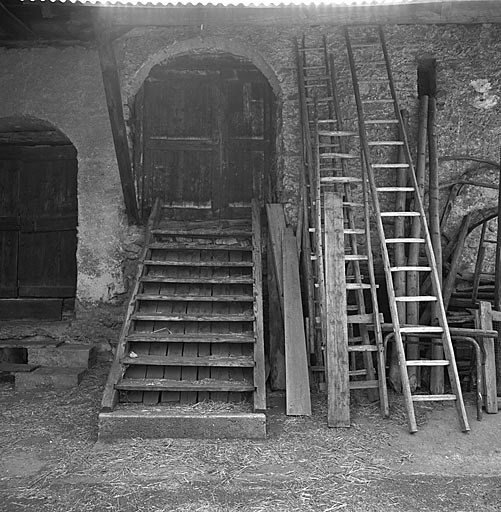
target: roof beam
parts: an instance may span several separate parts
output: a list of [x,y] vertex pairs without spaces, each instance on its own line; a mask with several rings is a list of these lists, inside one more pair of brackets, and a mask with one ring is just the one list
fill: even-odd
[[501,11],[498,0],[449,0],[444,2],[428,1],[407,4],[351,6],[335,5],[276,7],[263,8],[255,7],[219,7],[215,6],[175,7],[162,6],[150,7],[122,6],[101,6],[95,7],[98,18],[115,26],[198,26],[210,23],[231,23],[267,25],[281,23],[303,23],[336,25],[357,24],[394,24],[497,23],[501,22]]
[[129,147],[127,137],[125,120],[123,112],[122,99],[117,65],[113,45],[106,29],[95,23],[95,31],[98,48],[104,88],[111,126],[117,160],[127,216],[129,224],[139,224],[139,218]]

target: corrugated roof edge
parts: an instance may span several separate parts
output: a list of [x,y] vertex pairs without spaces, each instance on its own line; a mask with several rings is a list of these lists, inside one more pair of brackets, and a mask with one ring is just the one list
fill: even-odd
[[[369,7],[399,5],[451,3],[444,0],[328,0],[288,0],[284,2],[241,0],[203,0],[196,2],[184,1],[172,2],[165,0],[158,0],[154,1],[146,0],[21,0],[22,3],[76,4],[81,5],[153,7],[227,7],[273,8],[301,7]],[[467,0],[473,2],[482,0]]]

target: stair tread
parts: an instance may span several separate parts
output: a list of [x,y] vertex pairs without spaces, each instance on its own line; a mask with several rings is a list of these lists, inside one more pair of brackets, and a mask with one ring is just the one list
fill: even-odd
[[400,237],[398,238],[389,238],[385,239],[386,244],[387,243],[424,243],[425,241],[424,239],[420,238],[414,238]]
[[239,392],[254,391],[254,385],[246,381],[233,381],[219,380],[207,378],[207,379],[191,381],[185,380],[157,379],[124,379],[114,386],[119,390],[128,391],[220,391]]
[[396,119],[366,119],[364,124],[398,124],[398,120]]
[[247,237],[252,235],[252,231],[246,230],[222,229],[203,229],[203,228],[187,230],[188,229],[180,229],[164,227],[165,228],[156,228],[151,230],[152,235],[167,235],[189,237],[196,237],[198,236],[203,237],[207,236],[212,237],[233,237],[242,236]]
[[374,168],[393,168],[397,169],[404,168],[409,168],[409,164],[405,163],[373,163],[372,166]]
[[167,330],[162,330],[153,332],[135,332],[128,335],[126,339],[129,342],[139,343],[143,342],[148,343],[152,342],[189,343],[255,343],[255,337],[252,332],[244,333],[204,333],[184,334],[172,333]]
[[324,183],[330,183],[328,182],[337,183],[361,183],[362,179],[356,177],[346,176],[327,176],[321,178],[321,182]]
[[431,267],[427,266],[397,266],[393,267],[390,267],[390,271],[394,272],[405,271],[412,271],[419,272],[432,271]]
[[172,301],[203,302],[244,302],[253,301],[253,295],[198,295],[178,294],[169,295],[165,294],[146,294],[144,293],[136,295],[136,300],[153,301]]
[[379,348],[375,345],[351,345],[353,346],[348,346],[348,352],[377,352]]
[[252,261],[222,261],[224,260],[216,261],[200,261],[178,260],[155,260],[149,259],[144,261],[144,265],[157,266],[171,266],[194,267],[252,267],[253,263]]
[[390,212],[381,212],[381,217],[419,217],[420,213],[419,212],[409,211],[400,211],[392,212],[394,211]]
[[328,152],[330,153],[321,153],[320,156],[322,158],[337,158],[354,159],[358,159],[360,155],[358,155],[347,153]]
[[377,192],[414,192],[414,188],[412,187],[378,187],[376,188]]
[[199,251],[207,250],[208,251],[244,251],[248,252],[253,250],[251,245],[233,244],[207,244],[195,243],[153,242],[148,247],[154,250],[162,250]]
[[147,275],[140,278],[141,282],[173,283],[185,283],[208,284],[253,284],[253,277],[235,277],[237,276],[229,277],[185,277],[179,276],[173,277]]
[[176,314],[154,313],[136,313],[131,316],[131,320],[148,321],[168,321],[209,322],[213,321],[215,322],[222,321],[226,322],[239,321],[249,322],[254,320],[254,314],[218,314],[214,313],[208,314],[197,314],[193,315],[187,314]]
[[255,364],[252,356],[221,356],[217,355],[186,357],[188,356],[171,356],[140,355],[132,357],[130,355],[123,358],[122,363],[129,365],[144,365],[167,366],[180,366],[211,367],[215,366],[222,367],[254,367]]
[[359,132],[340,130],[319,130],[317,133],[318,136],[332,136],[336,137],[347,136],[357,136]]

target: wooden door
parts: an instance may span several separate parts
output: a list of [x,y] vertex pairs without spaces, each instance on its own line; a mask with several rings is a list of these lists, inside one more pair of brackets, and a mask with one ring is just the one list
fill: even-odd
[[248,205],[255,194],[260,194],[262,178],[270,162],[272,122],[272,92],[264,77],[256,70],[244,70],[223,69],[219,70],[158,70],[145,82],[143,106],[140,110],[143,126],[144,161],[142,171],[136,176],[143,214],[147,214],[155,198],[160,197],[163,202],[202,205],[210,207],[216,212],[222,212],[231,207]]
[[72,145],[59,146],[8,146],[0,151],[4,160],[0,160],[0,184],[5,186],[0,193],[0,253],[2,257],[0,268],[0,296],[15,298],[62,298],[75,297],[76,285],[77,168],[76,151]]

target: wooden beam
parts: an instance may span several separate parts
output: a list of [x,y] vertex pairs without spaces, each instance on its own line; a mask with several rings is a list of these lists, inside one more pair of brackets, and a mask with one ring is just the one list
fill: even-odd
[[317,24],[334,25],[357,24],[432,24],[455,23],[475,24],[482,23],[501,23],[501,13],[498,0],[452,0],[440,2],[425,0],[388,5],[351,5],[294,6],[265,8],[253,7],[217,7],[213,6],[171,7],[160,6],[156,7],[102,6],[95,8],[99,18],[118,26],[201,26],[211,24],[231,23],[263,25],[289,24],[290,23],[310,25]]
[[311,415],[311,402],[306,341],[299,274],[299,265],[296,242],[296,238],[291,227],[285,229],[283,244],[283,273],[284,307],[285,350],[286,372],[286,415]]
[[338,195],[333,193],[325,193],[324,198],[325,226],[325,261],[326,283],[326,315],[327,319],[326,340],[326,354],[328,398],[328,427],[350,427],[350,400],[349,377],[348,344],[348,328],[346,312],[346,285],[344,255],[344,235],[342,198]]
[[[485,400],[485,409],[487,413],[498,414],[498,405],[497,390],[496,373],[495,342],[493,338],[484,338],[482,340],[485,355],[484,370]],[[476,321],[478,329],[485,330],[492,330],[493,326],[492,307],[490,302],[480,301]]]
[[127,137],[117,65],[113,45],[104,28],[95,23],[95,31],[97,40],[104,87],[111,126],[126,211],[129,224],[139,224],[139,215],[133,177],[131,161]]

